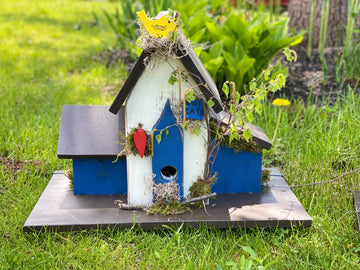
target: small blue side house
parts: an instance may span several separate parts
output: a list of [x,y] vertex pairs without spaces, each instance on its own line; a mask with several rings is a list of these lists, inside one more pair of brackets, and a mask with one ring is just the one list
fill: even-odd
[[[221,114],[224,107],[215,83],[190,45],[174,52],[174,57],[164,57],[152,51],[143,51],[111,106],[88,106],[66,105],[63,109],[59,138],[58,157],[73,160],[73,178],[74,193],[90,195],[127,194],[129,204],[151,204],[153,200],[153,184],[163,180],[164,174],[175,175],[182,199],[188,196],[190,186],[203,174],[208,141],[207,131],[204,124],[204,110],[198,106],[202,100],[195,100],[194,104],[187,104],[186,112],[183,112],[184,94],[190,88],[194,89],[206,99],[215,101],[211,114],[214,119]],[[233,149],[221,146],[213,169],[218,175],[218,179],[212,190],[218,193],[261,193],[261,153],[243,152],[235,153]],[[124,142],[120,134],[128,134],[140,126],[152,139],[153,153],[142,157],[135,153],[120,154],[124,149]],[[270,149],[271,143],[260,127],[250,126],[254,141],[263,149]],[[184,115],[201,126],[200,135],[195,135],[188,129],[184,129],[181,124]],[[181,78],[181,82],[169,83],[169,78],[178,70],[187,75]],[[154,140],[160,134],[161,141]]]

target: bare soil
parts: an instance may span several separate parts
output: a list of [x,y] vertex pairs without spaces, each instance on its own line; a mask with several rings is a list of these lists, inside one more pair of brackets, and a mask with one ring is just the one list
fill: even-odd
[[297,54],[297,61],[292,63],[287,62],[284,56],[281,56],[283,65],[289,67],[289,73],[285,87],[274,96],[278,97],[281,96],[292,100],[301,99],[307,102],[310,96],[312,102],[316,102],[319,106],[325,102],[331,105],[335,104],[337,98],[346,93],[351,87],[356,93],[360,93],[360,87],[358,84],[357,89],[353,89],[356,84],[356,79],[349,79],[342,82],[336,80],[336,62],[340,52],[339,48],[329,48],[325,50],[325,56],[327,67],[324,72],[322,63],[318,51],[313,51],[311,59],[307,55],[305,48],[295,49]]

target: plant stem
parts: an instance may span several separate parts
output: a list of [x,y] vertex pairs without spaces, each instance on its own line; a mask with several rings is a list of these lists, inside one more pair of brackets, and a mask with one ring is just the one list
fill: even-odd
[[283,109],[279,108],[279,113],[276,126],[274,134],[272,140],[272,142],[273,144],[276,137],[277,133],[280,123],[281,116],[282,110]]
[[308,51],[307,53],[308,57],[311,57],[312,50],[312,46],[313,28],[314,20],[315,2],[317,0],[312,0],[311,5],[311,12],[309,26],[308,43]]

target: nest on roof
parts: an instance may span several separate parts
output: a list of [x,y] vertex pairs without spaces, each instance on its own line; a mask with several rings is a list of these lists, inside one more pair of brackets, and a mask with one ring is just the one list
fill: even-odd
[[[137,46],[142,49],[151,52],[156,55],[169,57],[178,58],[177,53],[179,51],[183,52],[187,52],[189,47],[191,46],[191,42],[185,36],[182,32],[177,26],[177,32],[170,32],[169,36],[166,36],[159,38],[154,37],[148,33],[145,29],[140,19],[138,22],[140,26],[142,34],[137,41]],[[180,57],[184,57],[187,53],[186,53]]]

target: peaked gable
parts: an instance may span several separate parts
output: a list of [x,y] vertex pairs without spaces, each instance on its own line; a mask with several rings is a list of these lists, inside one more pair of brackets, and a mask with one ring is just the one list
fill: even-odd
[[[199,88],[201,92],[207,100],[213,99],[215,105],[211,108],[217,113],[223,110],[223,105],[221,101],[219,93],[215,83],[199,58],[191,46],[185,50],[178,50],[176,53],[182,63],[190,74],[195,83]],[[117,114],[128,96],[130,95],[136,83],[142,74],[146,67],[144,63],[146,58],[151,58],[153,52],[144,49],[129,75],[110,108],[109,111],[115,114]],[[169,78],[164,78],[165,81]]]

